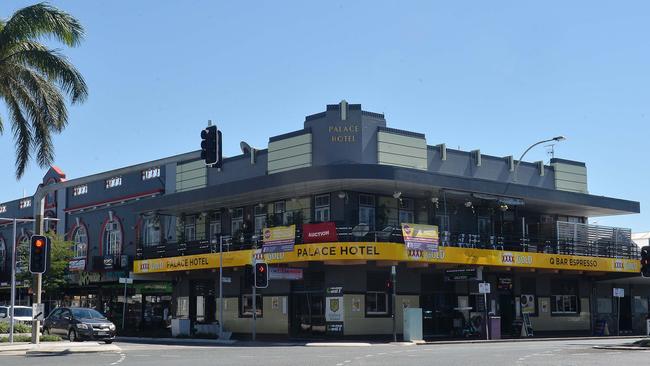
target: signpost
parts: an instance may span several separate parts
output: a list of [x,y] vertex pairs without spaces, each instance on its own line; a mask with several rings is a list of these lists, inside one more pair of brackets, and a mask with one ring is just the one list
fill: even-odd
[[119,278],[119,283],[123,283],[124,285],[124,296],[123,301],[124,299],[123,308],[122,331],[126,328],[125,327],[126,312],[127,306],[127,285],[133,283],[133,278],[128,278],[123,277]]
[[43,303],[34,303],[33,305],[32,303],[32,308],[33,320],[43,321],[44,319],[44,311],[45,311]]
[[617,336],[621,335],[620,334],[620,299],[625,296],[624,295],[624,288],[613,288],[613,296],[617,298]]
[[484,296],[484,313],[485,311],[484,319],[486,335],[486,340],[490,339],[489,333],[488,318],[488,310],[487,312],[488,305],[487,298],[487,294],[491,292],[490,283],[486,282],[478,283],[479,287],[479,293],[482,293]]

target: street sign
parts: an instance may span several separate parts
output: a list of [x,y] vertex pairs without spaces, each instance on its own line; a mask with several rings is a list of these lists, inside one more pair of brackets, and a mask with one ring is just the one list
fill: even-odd
[[490,293],[490,283],[479,283],[479,293],[483,294],[487,294]]
[[222,283],[232,283],[232,279],[231,277],[227,277],[223,276],[222,279]]
[[119,278],[119,283],[124,284],[132,284],[133,282],[133,278],[121,278],[123,277]]
[[624,297],[624,288],[613,288],[613,296],[619,298]]
[[32,303],[32,308],[33,320],[43,321],[44,319],[44,312],[45,312],[43,303],[34,303],[33,305]]

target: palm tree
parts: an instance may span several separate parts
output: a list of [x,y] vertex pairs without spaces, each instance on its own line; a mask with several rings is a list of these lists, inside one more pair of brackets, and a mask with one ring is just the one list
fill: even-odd
[[[70,62],[57,49],[49,49],[39,41],[54,39],[70,47],[77,46],[83,38],[84,30],[80,23],[72,16],[45,3],[41,3],[18,10],[8,20],[0,20],[0,97],[6,105],[16,148],[16,178],[21,178],[33,154],[40,167],[47,167],[53,162],[54,150],[51,138],[53,133],[60,133],[65,127],[68,121],[67,109],[64,95],[69,97],[72,104],[83,102],[87,96],[87,86],[82,76]],[[4,123],[0,117],[0,135],[4,130]]]

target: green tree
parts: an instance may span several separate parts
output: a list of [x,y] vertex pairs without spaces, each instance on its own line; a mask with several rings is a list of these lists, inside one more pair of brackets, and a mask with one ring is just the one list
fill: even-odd
[[[83,102],[87,96],[87,86],[82,76],[70,62],[57,49],[50,49],[40,42],[54,39],[70,47],[77,46],[83,38],[84,30],[80,23],[70,15],[43,2],[17,10],[9,19],[0,20],[0,97],[6,105],[16,148],[16,175],[18,179],[22,176],[28,163],[34,153],[38,165],[44,168],[52,164],[54,156],[54,149],[51,137],[53,133],[60,133],[67,125],[68,117],[64,94],[68,96],[73,104]],[[4,123],[0,117],[0,135],[4,130]]]
[[[66,275],[69,263],[73,256],[72,248],[74,243],[70,241],[65,241],[63,237],[59,235],[48,233],[47,235],[50,239],[51,243],[50,250],[50,259],[47,272],[42,276],[42,289],[48,294],[57,294],[62,290],[66,283],[65,275]],[[33,279],[32,275],[29,271],[29,244],[24,246],[20,246],[16,252],[20,262],[24,264],[17,276],[18,279],[31,283]]]

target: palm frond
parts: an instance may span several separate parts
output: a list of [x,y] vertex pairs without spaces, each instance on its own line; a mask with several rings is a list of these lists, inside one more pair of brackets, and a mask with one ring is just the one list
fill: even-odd
[[6,21],[0,37],[0,45],[9,45],[26,39],[45,38],[53,37],[68,46],[73,47],[79,44],[83,38],[84,34],[84,30],[81,24],[72,16],[46,3],[41,3],[23,8],[14,13],[10,19]]
[[24,174],[27,164],[31,157],[32,133],[29,127],[29,123],[25,118],[18,104],[14,98],[6,99],[4,100],[6,101],[12,123],[12,128],[17,148],[16,164],[16,177],[19,178]]

